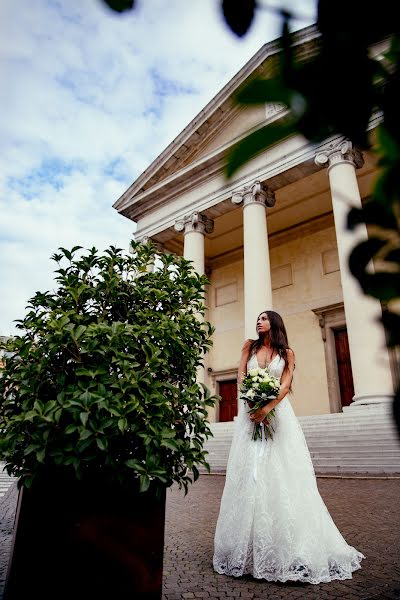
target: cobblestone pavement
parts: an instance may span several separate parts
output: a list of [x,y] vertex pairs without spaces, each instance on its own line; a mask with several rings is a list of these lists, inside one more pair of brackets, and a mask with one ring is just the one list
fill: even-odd
[[9,555],[11,547],[12,537],[17,499],[18,494],[17,489],[17,485],[15,482],[8,490],[5,495],[1,498],[0,505],[0,600],[3,598],[4,587],[8,564]]
[[228,600],[244,598],[276,600],[296,599],[349,600],[392,600],[400,597],[400,513],[399,509],[400,479],[352,479],[318,478],[319,490],[336,524],[347,542],[365,554],[361,569],[355,572],[351,580],[337,581],[315,585],[300,583],[272,583],[256,580],[250,577],[232,578],[215,573],[212,568],[213,538],[224,482],[224,476],[202,475],[186,496],[176,488],[168,489],[164,568],[163,600],[186,600],[200,598]]
[[[203,475],[192,487],[186,497],[175,487],[167,491],[167,513],[166,520],[163,595],[163,600],[187,600],[201,598],[224,600],[246,598],[269,600],[340,600],[391,600],[400,599],[400,479],[352,479],[318,478],[319,490],[335,522],[347,541],[365,554],[367,558],[362,561],[362,568],[354,573],[352,579],[317,585],[290,583],[272,583],[256,580],[250,577],[232,578],[215,573],[212,568],[213,538],[225,477]],[[17,491],[13,485],[0,503],[0,600],[3,595],[3,589],[11,541]]]

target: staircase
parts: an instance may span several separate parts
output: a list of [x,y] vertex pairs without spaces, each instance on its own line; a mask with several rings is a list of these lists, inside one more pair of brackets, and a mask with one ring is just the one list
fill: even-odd
[[[321,415],[297,417],[305,435],[316,474],[357,474],[361,475],[400,474],[400,441],[393,422],[390,406],[378,405],[351,407],[344,408],[344,412]],[[233,434],[234,422],[209,424],[214,436],[207,441],[204,449],[209,452],[207,459],[211,468],[211,473],[225,473],[226,465]]]
[[14,477],[10,477],[3,469],[5,463],[1,462],[0,463],[0,498],[3,497],[9,488],[16,479]]

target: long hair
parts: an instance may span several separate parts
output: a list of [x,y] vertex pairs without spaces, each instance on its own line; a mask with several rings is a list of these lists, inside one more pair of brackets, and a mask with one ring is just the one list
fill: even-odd
[[[270,340],[270,344],[274,354],[275,350],[285,362],[285,368],[288,368],[287,350],[289,347],[288,339],[286,329],[282,317],[277,312],[270,310],[264,310],[259,316],[262,314],[267,314],[270,324],[270,330],[268,333]],[[265,334],[259,334],[257,339],[253,340],[250,346],[249,353],[249,357],[256,353],[263,345]]]

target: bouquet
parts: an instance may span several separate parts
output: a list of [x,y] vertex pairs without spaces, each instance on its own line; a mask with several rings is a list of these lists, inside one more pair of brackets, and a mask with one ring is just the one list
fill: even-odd
[[[239,387],[240,398],[250,407],[249,414],[251,414],[263,407],[278,396],[280,389],[280,380],[270,374],[267,368],[258,368],[249,369],[249,373],[244,378]],[[262,439],[262,429],[264,426],[264,436],[267,441],[269,436],[272,440],[274,429],[272,424],[259,423],[255,423],[252,436],[253,440]],[[275,409],[272,409],[268,416],[275,417]]]

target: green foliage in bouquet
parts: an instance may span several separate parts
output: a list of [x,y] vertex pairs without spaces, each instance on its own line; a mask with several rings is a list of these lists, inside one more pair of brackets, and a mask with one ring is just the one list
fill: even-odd
[[[257,367],[249,370],[248,374],[244,377],[242,382],[239,387],[240,397],[249,408],[248,413],[251,414],[266,406],[270,401],[278,397],[280,389],[280,380],[270,374],[268,368],[263,368]],[[263,422],[262,424],[255,423],[252,435],[252,439],[255,441],[263,439],[262,431],[264,431],[264,439],[273,438],[274,428],[272,423]],[[275,409],[272,409],[267,416],[267,421],[275,416]]]
[[178,482],[187,492],[189,483],[198,477],[198,464],[208,467],[202,445],[210,433],[206,419],[207,408],[216,402],[206,388],[196,383],[196,371],[211,343],[212,326],[197,317],[204,313],[203,294],[206,278],[195,273],[188,261],[176,256],[160,255],[160,269],[149,272],[155,257],[155,246],[133,243],[131,255],[111,246],[102,256],[95,248],[83,254],[78,246],[69,251],[63,248],[51,258],[58,263],[56,291],[38,293],[30,300],[25,318],[16,322],[22,333],[8,341],[0,381],[0,458],[5,461],[8,473],[20,477],[23,485],[29,486],[40,469],[59,467],[74,471],[78,479],[95,474],[125,484],[139,480],[141,491]]

